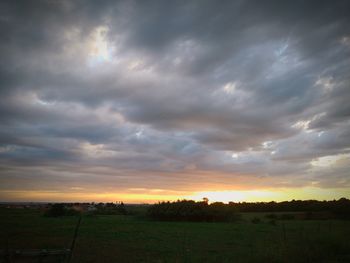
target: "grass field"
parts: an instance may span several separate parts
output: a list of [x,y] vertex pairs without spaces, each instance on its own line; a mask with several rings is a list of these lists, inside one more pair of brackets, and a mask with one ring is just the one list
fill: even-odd
[[[350,262],[350,221],[325,220],[315,221],[298,220],[278,221],[273,224],[266,219],[263,214],[244,214],[241,221],[230,223],[162,222],[150,221],[131,216],[83,216],[73,257],[71,262]],[[69,248],[75,227],[78,218],[73,216],[69,217],[51,218],[42,216],[39,211],[22,209],[1,209],[0,214],[0,249],[8,247],[14,249],[27,248]],[[261,222],[254,224],[250,219],[260,216]]]

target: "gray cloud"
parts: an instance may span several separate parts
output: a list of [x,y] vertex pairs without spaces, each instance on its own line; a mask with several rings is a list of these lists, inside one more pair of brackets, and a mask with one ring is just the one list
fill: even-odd
[[[349,18],[347,11],[350,7],[348,1],[297,1],[287,3],[279,1],[224,1],[220,3],[213,1],[101,1],[28,1],[22,2],[2,1],[0,11],[0,33],[3,40],[0,44],[0,161],[2,190],[33,189],[41,182],[43,188],[54,189],[79,183],[102,188],[108,184],[120,189],[138,187],[153,188],[146,180],[156,181],[157,188],[172,189],[200,188],[200,184],[221,184],[234,188],[237,183],[251,188],[258,182],[251,178],[260,178],[260,186],[298,186],[307,186],[316,181],[319,187],[339,187],[349,180],[349,162],[336,160],[349,158],[350,42]],[[332,169],[323,165],[317,166],[325,157],[333,158]]]

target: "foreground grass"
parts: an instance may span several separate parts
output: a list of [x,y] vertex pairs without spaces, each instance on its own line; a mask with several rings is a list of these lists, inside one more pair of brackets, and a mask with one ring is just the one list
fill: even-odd
[[[275,225],[262,218],[261,223],[253,224],[250,219],[252,215],[243,216],[243,221],[232,223],[201,223],[179,222],[157,222],[144,220],[129,216],[87,216],[83,217],[73,257],[72,262],[350,262],[350,221],[301,221],[297,220],[279,221]],[[41,216],[40,212],[33,210],[4,209],[0,211],[0,248],[60,248],[69,247],[71,242],[77,217],[48,218]]]

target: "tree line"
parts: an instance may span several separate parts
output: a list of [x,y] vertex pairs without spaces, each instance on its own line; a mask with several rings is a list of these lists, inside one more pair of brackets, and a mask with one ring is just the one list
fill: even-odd
[[236,208],[241,212],[316,212],[327,211],[332,212],[335,214],[346,214],[350,215],[350,200],[345,198],[341,198],[338,200],[325,201],[311,200],[297,200],[278,202],[240,202],[236,203],[231,201],[228,205]]
[[196,202],[192,200],[180,200],[173,202],[160,202],[149,207],[147,213],[150,218],[158,220],[175,221],[198,221],[217,222],[238,220],[239,216],[239,212],[264,212],[268,213],[281,212],[305,212],[308,216],[304,218],[312,219],[312,213],[325,212],[329,213],[330,217],[341,219],[350,219],[350,200],[345,198],[340,198],[342,199],[329,201],[305,200],[296,200],[280,202],[230,202],[226,204],[219,202],[209,204],[207,198],[200,202]]
[[175,202],[161,202],[157,204],[150,206],[147,213],[150,218],[158,220],[173,221],[206,221],[210,222],[231,221],[238,219],[239,215],[237,209],[234,207],[220,202],[216,202],[209,205],[207,201],[197,202],[190,200],[179,200]]

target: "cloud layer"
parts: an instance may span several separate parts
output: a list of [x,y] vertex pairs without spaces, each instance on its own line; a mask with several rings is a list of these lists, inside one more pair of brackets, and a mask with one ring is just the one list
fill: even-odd
[[11,191],[96,191],[122,192],[138,189],[168,191],[191,191],[295,187],[350,188],[350,34],[350,3],[345,1],[295,1],[288,3],[277,1],[160,1],[19,1],[3,1],[0,5],[1,60],[0,65],[0,190],[5,200]]

